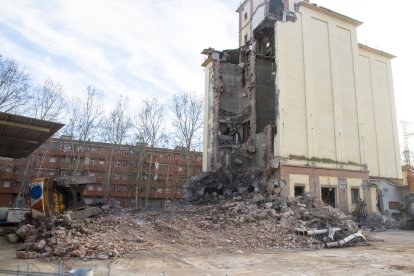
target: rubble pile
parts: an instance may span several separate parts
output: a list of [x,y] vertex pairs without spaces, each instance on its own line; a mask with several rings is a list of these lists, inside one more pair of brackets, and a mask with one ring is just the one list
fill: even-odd
[[184,191],[186,199],[198,203],[216,203],[222,199],[230,199],[236,196],[243,195],[247,193],[256,192],[260,191],[260,187],[265,177],[263,170],[228,170],[221,168],[216,171],[203,172],[199,176],[195,177],[184,185]]
[[373,213],[372,215],[368,216],[365,218],[361,219],[361,222],[364,228],[373,231],[383,231],[389,229],[404,229],[404,225],[403,222],[405,221],[399,221],[391,217],[389,217],[382,215],[378,213]]
[[127,225],[123,222],[122,216],[109,215],[105,215],[98,217],[79,220],[71,220],[69,215],[64,215],[59,217],[46,219],[45,218],[33,219],[19,227],[15,234],[22,243],[17,245],[17,257],[22,259],[39,258],[65,258],[70,257],[106,259],[125,256],[126,253],[145,248],[145,241],[142,237],[142,233],[137,229],[131,223]]
[[[327,246],[330,242],[342,240],[352,234],[358,235],[359,227],[353,220],[329,206],[324,205],[316,198],[309,194],[293,199],[284,198],[276,195],[264,196],[256,191],[212,204],[172,204],[167,208],[156,210],[140,210],[142,211],[119,209],[115,204],[112,208],[107,205],[100,207],[104,210],[98,217],[76,220],[71,220],[69,215],[46,219],[31,219],[18,228],[15,235],[20,242],[17,246],[17,258],[46,258],[50,259],[76,257],[84,259],[103,259],[124,257],[140,250],[155,249],[177,252],[190,252],[198,254],[209,253],[239,253],[277,249],[317,249]],[[367,242],[356,237],[353,244],[366,244]],[[317,229],[323,233],[312,233]]]

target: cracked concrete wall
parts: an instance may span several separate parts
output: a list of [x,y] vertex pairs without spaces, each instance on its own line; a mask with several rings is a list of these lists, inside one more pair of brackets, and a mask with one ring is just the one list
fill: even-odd
[[209,126],[205,130],[205,137],[211,138],[205,145],[205,155],[208,159],[204,166],[205,170],[215,170],[225,167],[229,169],[236,167],[255,168],[265,168],[272,157],[273,145],[273,137],[276,133],[276,120],[278,116],[278,96],[275,79],[276,71],[274,30],[276,21],[296,21],[296,15],[288,9],[293,7],[292,1],[271,0],[257,1],[243,2],[238,12],[245,17],[240,21],[250,25],[250,20],[260,12],[265,12],[259,16],[261,21],[256,22],[254,30],[250,29],[249,38],[239,49],[219,51],[210,48],[203,51],[208,57],[203,66],[211,68],[208,73],[210,74],[208,91],[209,95],[207,109]]
[[261,133],[267,125],[274,125],[276,118],[276,91],[274,75],[274,60],[260,59],[256,59],[256,107],[257,121],[256,132]]

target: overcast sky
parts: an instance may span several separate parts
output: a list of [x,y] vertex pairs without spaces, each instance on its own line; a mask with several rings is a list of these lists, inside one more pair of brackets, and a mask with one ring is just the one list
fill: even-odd
[[[40,83],[49,77],[64,84],[68,95],[82,93],[89,84],[103,90],[107,95],[109,102],[122,93],[131,99],[132,108],[136,108],[142,98],[152,95],[167,100],[170,95],[178,91],[193,91],[203,94],[204,74],[201,64],[204,58],[200,53],[204,48],[211,47],[218,49],[236,48],[238,43],[238,19],[235,11],[240,3],[238,0],[49,0],[0,0],[0,54],[15,59],[24,66],[34,82]],[[404,0],[387,1],[383,0],[316,0],[312,2],[364,22],[358,29],[358,38],[359,42],[393,54],[398,57],[392,61],[398,118],[414,121],[414,98],[410,81],[413,77],[414,47],[411,18],[414,7],[414,1]]]

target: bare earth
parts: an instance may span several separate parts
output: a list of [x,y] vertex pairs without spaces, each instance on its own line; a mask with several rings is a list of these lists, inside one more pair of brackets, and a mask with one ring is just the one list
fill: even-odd
[[[64,261],[66,271],[73,268],[93,268],[95,275],[108,275],[109,267],[112,275],[240,275],[346,275],[347,271],[351,275],[376,275],[380,274],[395,275],[405,275],[414,273],[414,231],[388,231],[374,234],[374,237],[386,241],[373,243],[369,246],[350,247],[339,249],[327,249],[312,251],[280,251],[249,253],[247,247],[242,254],[236,253],[198,255],[193,253],[187,253],[173,249],[168,252],[163,252],[154,250],[138,252],[135,257],[112,260],[98,260],[82,261],[74,258]],[[4,238],[0,238],[0,269],[7,269],[16,270],[19,262],[16,258],[15,245],[8,244]],[[47,262],[43,260],[22,260],[20,264],[22,269],[26,271],[27,262],[30,262],[30,271],[54,272],[58,271],[59,262]]]

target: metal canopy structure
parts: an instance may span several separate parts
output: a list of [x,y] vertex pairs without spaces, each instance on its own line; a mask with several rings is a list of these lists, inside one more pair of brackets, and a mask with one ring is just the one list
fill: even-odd
[[27,117],[1,112],[0,113],[0,157],[15,158],[23,158],[28,156],[60,129],[64,126],[64,124]]

